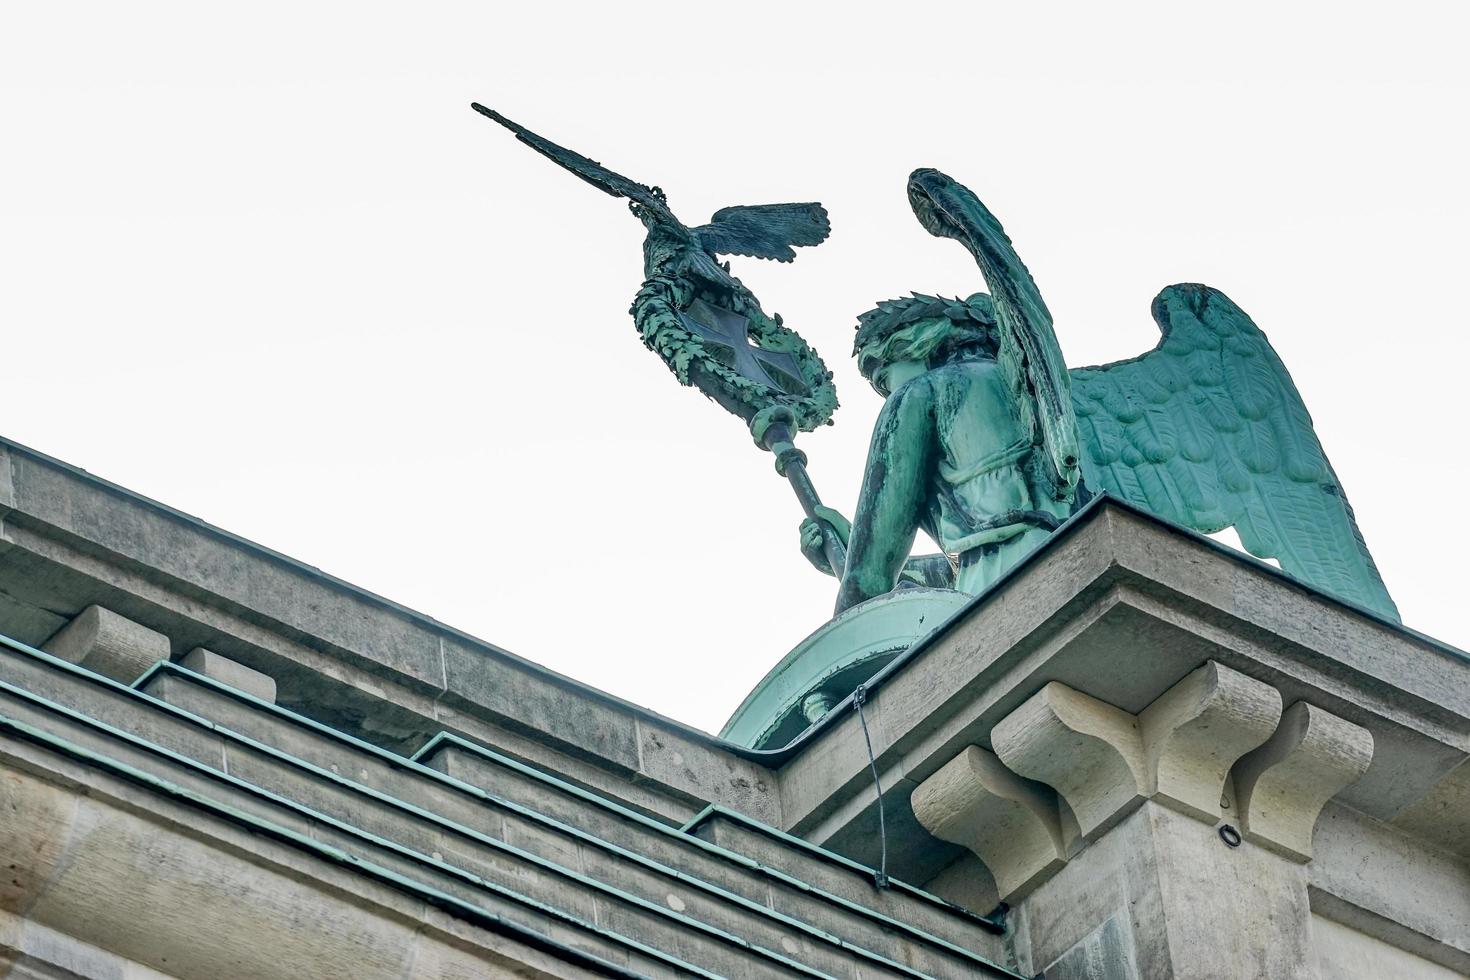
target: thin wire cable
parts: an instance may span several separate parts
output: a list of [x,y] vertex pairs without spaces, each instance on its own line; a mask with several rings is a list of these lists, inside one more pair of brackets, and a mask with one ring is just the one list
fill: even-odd
[[859,716],[874,781],[879,820],[880,838],[880,868],[875,874],[875,885],[879,888],[887,888],[889,883],[886,871],[887,859],[886,822],[880,778],[863,709],[867,696],[866,686],[860,684],[854,692],[854,706]]

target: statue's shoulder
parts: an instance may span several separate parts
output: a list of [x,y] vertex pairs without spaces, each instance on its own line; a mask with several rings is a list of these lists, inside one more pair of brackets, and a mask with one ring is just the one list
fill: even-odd
[[951,361],[933,368],[921,375],[916,381],[927,379],[931,389],[952,388],[957,386],[972,387],[982,387],[1005,384],[1003,374],[995,358],[968,358],[961,360]]

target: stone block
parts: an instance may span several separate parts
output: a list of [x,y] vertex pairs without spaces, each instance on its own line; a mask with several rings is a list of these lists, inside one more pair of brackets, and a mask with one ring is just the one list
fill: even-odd
[[1070,860],[1059,872],[1018,903],[1007,916],[1015,938],[1017,972],[1082,980],[1121,980],[1128,977],[1225,980],[1322,980],[1311,967],[1309,920],[1311,910],[1304,867],[1280,855],[1247,842],[1233,849],[1220,839],[1214,828],[1173,808],[1148,800]]
[[1212,823],[1221,817],[1221,798],[1230,769],[1237,759],[1266,741],[1276,729],[1282,710],[1281,694],[1270,686],[1210,660],[1169,689],[1139,714],[1149,781],[1149,796]]
[[170,657],[170,643],[168,637],[97,605],[90,605],[50,638],[42,647],[43,651],[123,683],[130,683],[158,661]]
[[15,506],[15,497],[13,481],[11,455],[7,446],[0,443],[0,517],[6,516]]
[[1297,702],[1287,709],[1275,734],[1264,744],[1238,761],[1232,771],[1244,834],[1250,839],[1302,862],[1311,860],[1313,828],[1326,802],[1364,773],[1373,759],[1373,736],[1368,730],[1305,702]]
[[1306,867],[1313,911],[1415,955],[1434,960],[1470,977],[1470,866],[1449,859],[1433,845],[1333,800],[1322,810],[1313,834],[1313,859]]
[[1134,715],[1056,682],[1049,683],[995,726],[991,736],[996,755],[1014,772],[1054,788],[1075,813],[1081,834],[1089,840],[1104,832],[1144,799],[1147,793],[1146,765],[1138,721]]
[[1011,901],[1032,889],[1066,862],[1065,848],[1056,793],[1046,786],[1023,778],[1010,771],[991,753],[975,746],[968,746],[915,789],[911,798],[914,814],[933,836],[967,847],[981,859],[993,875],[1000,900]]
[[181,659],[180,664],[189,670],[267,702],[274,703],[276,699],[276,683],[274,678],[203,648],[194,648]]
[[1337,980],[1382,980],[1389,977],[1398,980],[1462,980],[1464,973],[1429,960],[1344,924],[1319,915],[1314,915],[1312,921],[1313,942],[1319,975]]
[[[1470,761],[1452,771],[1438,782],[1429,792],[1412,806],[1399,813],[1391,822],[1397,827],[1429,842],[1464,859],[1470,859]],[[1375,737],[1375,758],[1379,758],[1378,749],[1379,738]]]
[[1090,934],[1045,968],[1042,975],[1051,980],[1137,980],[1136,955],[1132,947],[1132,937],[1120,914],[1114,914]]
[[507,662],[463,641],[446,640],[443,649],[446,690],[441,701],[457,710],[489,718],[532,733],[564,750],[629,776],[638,770],[639,754],[633,711],[609,698],[587,697],[575,684],[535,668]]

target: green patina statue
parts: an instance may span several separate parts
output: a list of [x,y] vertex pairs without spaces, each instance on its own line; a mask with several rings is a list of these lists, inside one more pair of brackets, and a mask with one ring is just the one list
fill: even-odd
[[[830,372],[802,338],[765,310],[719,256],[735,254],[790,262],[797,246],[818,246],[831,229],[824,209],[816,202],[724,208],[697,228],[678,221],[660,189],[632,181],[477,104],[474,108],[512,131],[524,143],[608,194],[626,198],[645,228],[644,280],[630,309],[641,337],[678,378],[743,420],[792,486],[807,517],[801,527],[801,550],[817,568],[840,579],[836,616],[797,645],[747,696],[720,734],[755,748],[784,745],[1001,577],[1096,494],[1107,493],[1195,531],[1212,533],[1234,525],[1244,546],[1302,581],[1393,620],[1398,616],[1289,374],[1260,330],[1224,294],[1200,284],[1170,285],[1152,303],[1162,337],[1155,349],[1128,361],[1068,371],[1046,305],[998,221],[968,189],[933,169],[916,170],[908,181],[909,203],[928,232],[961,242],[974,257],[991,292],[953,300],[920,294],[882,302],[859,318],[854,351],[860,372],[885,400],[871,442],[854,522],[821,504],[793,437],[829,421],[838,404]],[[920,528],[940,546],[939,555],[909,556]]]
[[[1002,364],[999,332],[990,297],[979,293],[964,301],[918,295],[886,302],[861,317],[854,350],[860,372],[886,400],[874,429],[856,519],[857,532],[838,514],[826,508],[821,514],[848,548],[837,611],[887,592],[900,583],[978,594],[1071,514],[1073,497],[1048,466],[1035,441],[1028,392],[1019,391]],[[818,569],[833,573],[820,550],[822,527],[810,517],[801,528],[803,551]],[[908,558],[916,531],[921,528],[942,548],[943,554]]]
[[[911,174],[907,190],[917,218],[934,235],[957,239],[972,252],[993,294],[948,301],[922,295],[885,302],[860,317],[854,352],[861,373],[886,400],[873,435],[854,524],[826,507],[802,523],[802,549],[820,570],[836,574],[817,546],[825,533],[837,535],[847,545],[837,612],[905,584],[937,585],[976,595],[1039,543],[1091,494],[1105,491],[1194,530],[1212,533],[1234,525],[1246,549],[1310,584],[1395,620],[1398,616],[1291,378],[1262,332],[1222,292],[1195,283],[1166,287],[1151,309],[1163,336],[1157,348],[1134,359],[1068,371],[1062,361],[1046,305],[999,223],[969,190],[934,169]],[[912,560],[907,555],[919,527],[941,546],[945,554]]]
[[[1293,382],[1264,335],[1224,294],[1199,284],[1170,285],[1152,303],[1163,336],[1155,349],[1129,361],[1068,371],[1045,302],[998,221],[969,190],[936,170],[920,168],[909,177],[908,196],[919,222],[932,234],[960,241],[974,257],[991,292],[951,301],[923,295],[883,302],[860,317],[854,351],[860,372],[887,401],[876,424],[854,523],[820,503],[792,437],[829,421],[838,404],[830,372],[802,338],[765,310],[718,256],[735,254],[790,262],[796,246],[820,245],[831,230],[825,210],[816,202],[722,208],[707,224],[689,228],[674,216],[661,190],[630,180],[477,104],[473,108],[514,132],[518,139],[605,192],[626,199],[645,227],[644,280],[630,310],[645,345],[660,355],[681,383],[694,386],[749,425],[758,445],[772,452],[808,516],[801,529],[802,550],[819,569],[839,577],[838,613],[909,585],[979,595],[1095,494],[1108,493],[1205,534],[1235,526],[1246,548],[1307,583],[1393,619],[1398,617]],[[908,554],[921,527],[943,552],[913,559]]]

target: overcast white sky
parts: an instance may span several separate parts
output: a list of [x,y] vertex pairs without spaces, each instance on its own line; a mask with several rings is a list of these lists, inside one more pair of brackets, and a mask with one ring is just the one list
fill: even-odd
[[910,289],[963,295],[984,287],[966,252],[920,229],[902,193],[910,169],[936,165],[975,189],[1003,221],[1046,296],[1071,365],[1135,356],[1158,339],[1147,305],[1164,284],[1200,280],[1227,291],[1267,332],[1296,379],[1406,623],[1457,645],[1470,643],[1464,599],[1467,317],[1462,298],[1470,210],[1465,3],[1186,5],[836,4],[133,3],[9,3],[0,19],[0,333],[4,340],[0,433],[305,561],[613,693],[714,731],[762,674],[829,613],[835,587],[798,555],[796,502],[736,420],[675,382],[638,340],[626,311],[640,278],[641,228],[620,203],[561,172],[467,108],[476,99],[643,182],[660,184],[691,225],[725,204],[821,199],[832,213],[833,238],[788,266],[735,258],[735,271],[825,355],[844,401],[835,426],[803,440],[819,491],[850,514],[877,400],[847,358],[856,313]]

